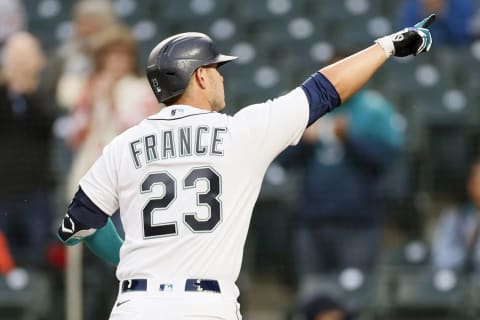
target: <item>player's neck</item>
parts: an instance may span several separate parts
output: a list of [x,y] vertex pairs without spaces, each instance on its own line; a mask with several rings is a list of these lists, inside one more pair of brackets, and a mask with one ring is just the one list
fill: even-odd
[[180,97],[177,101],[176,104],[182,105],[186,105],[205,110],[212,111],[213,111],[213,108],[207,99],[195,98],[184,97]]

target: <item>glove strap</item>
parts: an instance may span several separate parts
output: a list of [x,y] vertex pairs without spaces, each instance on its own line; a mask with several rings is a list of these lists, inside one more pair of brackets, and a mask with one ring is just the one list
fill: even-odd
[[374,42],[378,44],[381,46],[385,53],[387,58],[391,57],[395,52],[395,50],[391,35],[374,40],[376,41]]

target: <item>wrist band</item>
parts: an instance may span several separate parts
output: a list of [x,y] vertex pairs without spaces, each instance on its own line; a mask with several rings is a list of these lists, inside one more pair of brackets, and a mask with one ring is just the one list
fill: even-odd
[[388,58],[392,56],[394,54],[395,50],[393,42],[391,38],[391,36],[386,36],[375,40],[375,43],[379,44],[382,48],[384,51],[387,57]]

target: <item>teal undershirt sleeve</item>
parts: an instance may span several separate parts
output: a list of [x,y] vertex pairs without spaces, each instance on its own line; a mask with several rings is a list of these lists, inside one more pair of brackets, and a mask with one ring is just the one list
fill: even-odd
[[59,239],[66,245],[71,246],[83,241],[88,248],[96,255],[106,262],[114,265],[118,265],[119,261],[119,254],[120,248],[123,243],[123,241],[120,237],[111,219],[108,217],[106,225],[99,229],[92,235],[83,239],[72,238],[64,242],[60,237]]
[[123,243],[123,241],[120,237],[111,219],[109,218],[105,226],[99,229],[92,235],[84,239],[85,244],[92,252],[103,260],[109,263],[114,265],[118,265],[119,261],[119,254],[120,248]]

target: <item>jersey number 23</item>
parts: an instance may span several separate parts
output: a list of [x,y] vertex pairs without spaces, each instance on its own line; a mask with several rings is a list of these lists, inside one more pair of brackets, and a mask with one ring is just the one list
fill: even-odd
[[[222,218],[221,203],[218,198],[221,191],[221,176],[210,167],[193,168],[183,179],[183,189],[195,188],[198,181],[203,180],[207,181],[208,190],[204,192],[198,192],[196,195],[196,201],[198,206],[207,206],[209,210],[209,217],[206,219],[199,219],[196,213],[183,213],[183,221],[192,232],[210,232],[218,225]],[[176,221],[158,224],[153,224],[153,213],[158,210],[167,210],[177,197],[177,185],[176,181],[170,173],[163,171],[149,174],[143,181],[141,185],[141,194],[152,193],[154,185],[162,184],[165,191],[161,198],[150,198],[143,209],[142,213],[144,233],[144,237],[148,238],[170,236],[178,234]]]

